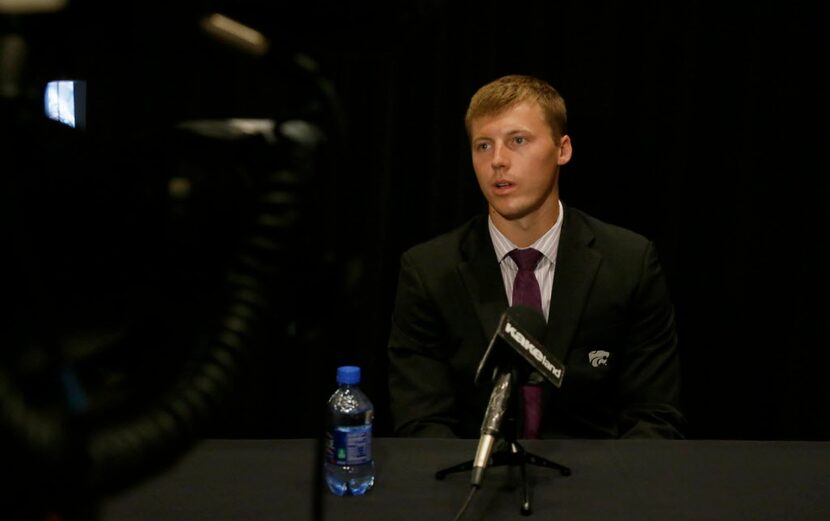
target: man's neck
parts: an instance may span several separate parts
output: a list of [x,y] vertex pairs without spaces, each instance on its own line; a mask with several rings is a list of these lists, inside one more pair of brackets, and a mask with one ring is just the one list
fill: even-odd
[[516,219],[507,219],[500,215],[491,208],[489,210],[490,217],[498,230],[508,239],[517,246],[521,248],[529,247],[554,226],[559,216],[560,205],[557,198],[550,204],[529,215]]

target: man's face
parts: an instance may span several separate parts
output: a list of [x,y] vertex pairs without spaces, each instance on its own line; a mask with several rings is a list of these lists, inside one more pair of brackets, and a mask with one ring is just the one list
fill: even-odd
[[472,161],[479,185],[493,212],[502,218],[511,221],[529,217],[555,215],[558,210],[558,168],[570,159],[571,149],[569,136],[563,136],[559,146],[555,143],[549,126],[543,116],[542,110],[536,102],[524,101],[500,113],[481,117],[471,121]]

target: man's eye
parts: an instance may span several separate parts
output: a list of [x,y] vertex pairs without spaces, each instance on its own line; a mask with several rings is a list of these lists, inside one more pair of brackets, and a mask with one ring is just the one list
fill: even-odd
[[476,146],[477,150],[486,150],[490,148],[490,147],[489,143],[480,143]]
[[514,142],[518,144],[522,144],[527,141],[526,140],[523,136],[518,136],[514,137]]

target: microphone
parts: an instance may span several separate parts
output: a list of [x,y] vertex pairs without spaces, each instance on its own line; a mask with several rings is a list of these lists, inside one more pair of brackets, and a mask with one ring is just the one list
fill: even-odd
[[522,305],[516,305],[507,309],[503,314],[496,331],[478,366],[474,382],[479,383],[487,373],[491,373],[494,385],[481,427],[481,435],[472,466],[471,483],[476,488],[480,487],[488,463],[499,432],[503,417],[507,409],[512,387],[517,374],[516,352],[559,389],[564,375],[564,365],[546,351],[543,345],[535,339],[543,337],[545,329],[545,321],[541,314],[533,308]]
[[471,484],[476,487],[480,487],[486,467],[496,441],[496,436],[499,432],[502,418],[506,411],[512,385],[513,372],[501,372],[496,379],[481,428],[481,435],[473,463],[471,477]]
[[[540,312],[533,308],[523,305],[513,305],[503,313],[496,331],[487,349],[478,366],[475,378],[475,383],[480,384],[485,375],[490,374],[495,378],[494,372],[501,366],[515,364],[516,352],[538,372],[556,387],[560,389],[566,367],[552,355],[538,339],[543,338],[546,327],[545,321]],[[511,349],[505,349],[502,345],[506,345]]]

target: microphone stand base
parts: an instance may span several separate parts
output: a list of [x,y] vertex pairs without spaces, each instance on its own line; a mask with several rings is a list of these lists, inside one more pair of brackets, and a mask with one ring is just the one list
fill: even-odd
[[[520,511],[521,515],[528,516],[532,514],[532,510],[530,498],[530,490],[528,484],[526,469],[527,464],[558,470],[562,476],[571,476],[571,468],[527,451],[514,439],[491,455],[488,467],[508,465],[513,466],[519,466],[522,481],[523,501]],[[449,474],[473,469],[473,460],[469,460],[440,470],[435,473],[435,479],[442,480]]]

